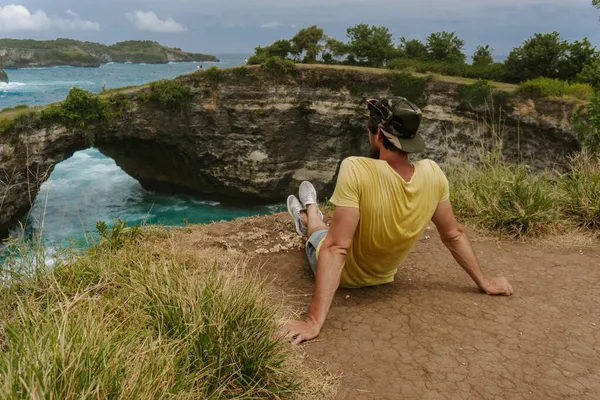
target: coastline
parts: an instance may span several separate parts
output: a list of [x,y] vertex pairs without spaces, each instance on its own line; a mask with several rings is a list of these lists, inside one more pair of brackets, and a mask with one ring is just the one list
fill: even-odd
[[135,61],[137,62],[130,61],[120,62],[113,61],[104,63],[84,64],[55,64],[31,65],[2,67],[3,70],[38,69],[47,68],[58,68],[62,67],[77,68],[98,68],[104,65],[116,64],[153,65],[178,64],[181,63],[205,63],[218,64],[222,62],[218,58],[217,61],[212,60],[208,61],[190,60],[171,61],[167,60],[163,61]]

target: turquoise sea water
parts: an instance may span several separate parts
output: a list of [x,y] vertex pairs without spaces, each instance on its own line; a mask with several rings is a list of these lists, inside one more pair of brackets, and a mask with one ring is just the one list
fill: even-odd
[[[144,190],[137,181],[122,171],[113,161],[93,148],[73,154],[71,158],[58,164],[48,180],[44,183],[31,211],[23,220],[27,235],[42,233],[47,244],[52,245],[63,243],[68,239],[80,240],[86,232],[92,231],[97,221],[110,221],[121,218],[130,223],[144,223],[166,225],[182,225],[186,223],[203,223],[219,220],[230,220],[237,217],[269,213],[283,209],[281,205],[266,207],[234,207],[187,196],[170,196],[158,194]],[[74,68],[66,67],[35,69],[7,70],[11,82],[7,85],[0,85],[0,108],[11,107],[19,104],[40,105],[64,99],[71,87],[75,86],[95,92],[100,91],[102,87],[111,88],[142,84],[163,78],[169,78],[195,71],[199,63],[175,63],[162,65],[116,64],[103,65],[99,68]],[[220,63],[202,63],[204,69],[211,66],[228,67],[244,64],[244,55],[222,55]]]

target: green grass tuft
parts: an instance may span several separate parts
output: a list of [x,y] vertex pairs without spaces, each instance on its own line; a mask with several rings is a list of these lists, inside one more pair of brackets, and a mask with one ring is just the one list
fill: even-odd
[[[267,297],[262,283],[245,272],[242,257],[212,249],[196,249],[189,253],[172,250],[162,242],[163,238],[116,221],[114,225],[99,224],[98,244],[83,254],[61,257],[53,267],[44,266],[44,257],[33,259],[9,259],[4,265],[3,277],[12,276],[0,290],[0,316],[4,322],[0,337],[3,350],[0,354],[0,398],[20,399],[41,398],[72,400],[86,398],[141,399],[175,398],[194,399],[324,398],[326,383],[312,385],[314,373],[302,367],[288,343],[273,338],[278,330],[277,318],[278,308]],[[23,268],[23,262],[36,263],[35,267]],[[7,271],[12,266],[19,269],[18,274]],[[10,254],[25,254],[17,251]]]
[[570,172],[563,176],[561,180],[562,204],[563,210],[567,217],[571,218],[575,223],[586,228],[600,229],[600,158],[596,157],[591,157],[581,154],[571,159],[571,165]]
[[530,173],[525,165],[510,165],[497,161],[488,161],[476,166],[469,166],[463,165],[451,167],[448,175],[451,185],[451,200],[458,218],[473,220],[480,226],[487,229],[499,231],[512,237],[535,236],[547,232],[560,220],[558,197],[555,185],[549,177],[543,174]]

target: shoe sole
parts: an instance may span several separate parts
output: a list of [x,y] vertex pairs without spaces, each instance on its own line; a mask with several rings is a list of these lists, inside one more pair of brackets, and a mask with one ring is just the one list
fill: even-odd
[[301,236],[306,236],[306,233],[302,231],[301,220],[299,217],[297,218],[292,211],[292,207],[290,203],[290,201],[296,196],[290,195],[287,200],[287,208],[288,212],[294,221],[295,225],[296,232]]

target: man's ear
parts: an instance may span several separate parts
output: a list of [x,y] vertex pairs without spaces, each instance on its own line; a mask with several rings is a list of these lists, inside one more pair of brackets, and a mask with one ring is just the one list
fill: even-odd
[[378,127],[377,132],[375,136],[375,141],[378,143],[382,142],[382,137],[381,128]]

